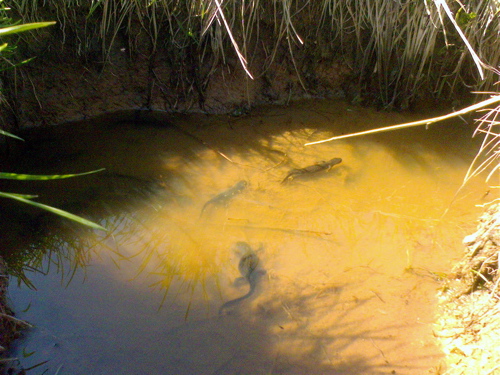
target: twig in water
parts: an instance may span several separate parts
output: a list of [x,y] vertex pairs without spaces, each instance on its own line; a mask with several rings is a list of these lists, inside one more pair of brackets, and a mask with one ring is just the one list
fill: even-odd
[[7,314],[1,313],[0,312],[0,317],[2,317],[13,321],[19,324],[32,328],[34,326],[29,323],[23,320],[19,319]]
[[38,367],[43,365],[47,363],[48,362],[50,361],[48,360],[44,360],[46,361],[43,361],[28,368],[24,369],[25,372],[27,372]]
[[220,151],[211,146],[206,142],[188,131],[174,124],[172,126],[179,131],[184,134],[194,139],[202,144],[206,147],[217,153],[223,157],[225,159],[232,163],[234,163],[234,161],[232,160],[226,155]]
[[269,227],[259,226],[248,224],[241,224],[229,223],[226,225],[232,226],[248,228],[252,229],[267,230],[271,230],[287,232],[294,233],[294,232],[321,235],[331,235],[334,233],[330,232],[326,232],[318,231],[303,229],[283,228],[277,227]]
[[371,289],[369,290],[384,303],[386,303],[386,301],[375,291]]
[[4,363],[13,361],[17,361],[19,359],[15,357],[11,357],[9,358],[2,358],[0,359],[0,363]]
[[387,364],[389,364],[390,363],[381,349],[377,346],[372,338],[370,338],[372,344],[380,353],[384,359]]

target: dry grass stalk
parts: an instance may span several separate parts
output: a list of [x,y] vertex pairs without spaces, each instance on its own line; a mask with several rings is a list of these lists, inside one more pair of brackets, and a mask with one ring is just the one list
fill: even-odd
[[489,168],[493,165],[486,179],[488,181],[500,166],[498,162],[500,141],[500,134],[498,128],[500,123],[497,119],[500,109],[500,105],[495,108],[487,111],[485,115],[478,120],[478,125],[474,134],[484,134],[483,141],[464,179],[465,182]]
[[467,247],[467,253],[463,260],[456,266],[455,271],[456,278],[460,280],[461,287],[455,287],[455,294],[465,294],[473,292],[482,286],[486,287],[492,295],[500,296],[498,292],[498,284],[500,279],[498,271],[500,249],[497,244],[500,244],[500,205],[492,204],[481,218],[476,232],[468,236],[464,239],[464,243]]
[[[500,102],[500,95],[496,95],[479,103],[449,114],[437,117],[414,122],[400,124],[361,132],[332,137],[331,138],[313,142],[306,143],[305,146],[317,144],[347,138],[365,135],[397,130],[418,126],[427,126],[434,123],[446,120],[451,118],[460,116],[477,110],[489,105]],[[489,141],[486,146],[489,146]]]

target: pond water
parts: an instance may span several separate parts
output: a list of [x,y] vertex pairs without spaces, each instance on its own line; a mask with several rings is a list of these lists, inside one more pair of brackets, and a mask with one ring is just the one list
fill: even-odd
[[[25,369],[38,365],[29,374],[410,374],[438,373],[441,355],[431,328],[440,279],[463,254],[461,239],[471,231],[484,203],[495,194],[479,176],[457,193],[478,145],[472,137],[473,127],[458,119],[442,126],[422,127],[308,146],[303,144],[337,135],[426,118],[429,114],[409,115],[385,113],[332,101],[305,101],[286,107],[261,108],[244,117],[148,114],[148,120],[120,121],[106,118],[25,133],[26,145],[11,154],[15,162],[1,167],[12,172],[47,174],[77,173],[106,167],[104,172],[75,179],[10,185],[3,190],[40,194],[39,200],[92,219],[109,228],[107,233],[86,229],[14,203],[5,204],[3,251],[11,267],[22,264],[31,288],[12,279],[9,298],[19,317],[35,325],[16,346],[14,354]],[[343,161],[331,168],[283,181],[291,169],[302,168],[337,157]],[[253,272],[243,263],[240,242],[247,242],[259,264]],[[245,181],[236,188],[205,206],[208,201],[240,182]]]

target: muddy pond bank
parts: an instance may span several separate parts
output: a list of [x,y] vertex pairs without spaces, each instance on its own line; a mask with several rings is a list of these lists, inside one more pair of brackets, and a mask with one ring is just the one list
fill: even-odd
[[500,374],[500,368],[498,361],[500,351],[497,343],[500,339],[500,318],[498,314],[500,310],[499,265],[500,244],[497,238],[500,224],[500,206],[494,201],[485,206],[485,211],[481,216],[477,226],[477,230],[464,238],[464,245],[466,249],[464,258],[454,266],[453,273],[448,279],[445,287],[440,295],[440,302],[435,327],[436,336],[439,340],[446,357],[442,370],[448,375],[483,374]]
[[[453,199],[476,149],[471,126],[458,122],[450,126],[431,127],[307,147],[303,144],[341,133],[416,120],[416,116],[375,112],[343,103],[307,101],[288,107],[260,108],[247,117],[161,116],[152,121],[88,123],[33,131],[33,140],[26,134],[26,146],[13,152],[15,172],[46,174],[78,172],[106,167],[102,175],[87,176],[82,179],[14,186],[21,193],[39,193],[39,200],[94,219],[111,230],[108,234],[92,232],[36,212],[7,206],[5,212],[13,226],[4,229],[4,255],[11,268],[21,259],[34,271],[26,274],[38,291],[12,285],[8,294],[18,314],[35,325],[17,345],[14,354],[36,352],[19,363],[24,369],[51,358],[39,371],[78,373],[138,373],[146,367],[150,373],[214,373],[229,374],[252,369],[253,373],[420,374],[436,369],[443,357],[431,331],[441,278],[462,255],[461,239],[472,230],[488,187],[479,177]],[[248,293],[249,282],[238,280],[242,275],[234,245],[244,240],[258,255],[263,273],[252,295],[240,302],[232,313],[219,316],[219,307]],[[290,171],[339,156],[343,162],[313,175],[298,176],[282,183]],[[204,207],[206,203],[242,180],[247,184],[223,204]]]
[[[217,113],[243,112],[262,104],[287,104],[292,100],[308,98],[344,98],[358,104],[373,105],[386,109],[409,109],[423,100],[453,101],[460,107],[472,91],[491,92],[497,79],[494,71],[485,70],[486,81],[480,78],[456,30],[445,25],[440,3],[411,3],[363,0],[359,3],[312,1],[306,4],[290,1],[279,5],[271,2],[224,4],[218,15],[213,4],[197,0],[177,3],[168,1],[68,2],[64,0],[49,0],[43,6],[11,0],[5,0],[6,14],[16,22],[57,21],[53,26],[24,33],[20,39],[6,39],[17,52],[8,55],[16,69],[6,63],[0,75],[2,83],[2,125],[6,128],[47,125],[89,118],[114,111],[136,109]],[[494,38],[474,38],[494,16],[495,3],[480,8],[472,4],[464,6],[449,4],[452,12],[472,14],[474,21],[464,32],[474,50],[491,66],[498,66]],[[380,14],[385,15],[383,28],[380,24]],[[20,61],[37,58],[26,65]],[[497,26],[487,30],[494,34]],[[445,42],[450,37],[457,43]],[[222,22],[222,13],[229,23]]]

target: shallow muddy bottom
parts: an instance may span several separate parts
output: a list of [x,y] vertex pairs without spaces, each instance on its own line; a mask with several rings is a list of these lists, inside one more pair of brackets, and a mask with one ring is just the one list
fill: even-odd
[[[332,142],[306,147],[305,143],[345,133],[411,121],[425,117],[382,113],[337,102],[301,102],[286,108],[263,108],[244,118],[181,116],[155,122],[87,123],[45,130],[42,138],[17,157],[45,156],[16,168],[39,174],[78,172],[105,167],[105,173],[72,180],[29,185],[50,203],[90,216],[111,230],[106,235],[74,227],[46,235],[43,246],[32,236],[21,245],[22,224],[9,234],[11,253],[30,247],[47,254],[31,261],[42,271],[27,274],[37,291],[11,284],[10,297],[19,317],[36,325],[16,347],[23,368],[49,360],[29,373],[90,374],[418,374],[437,372],[442,355],[432,331],[439,279],[462,254],[461,239],[470,232],[481,209],[474,206],[493,196],[481,178],[472,181],[455,196],[476,150],[471,127],[460,122]],[[245,240],[259,256],[259,273],[253,293],[220,315],[219,308],[226,302],[247,294],[249,283],[241,280],[235,243]],[[282,182],[292,168],[301,168],[338,156],[343,162],[328,170]],[[248,185],[221,204],[204,204],[243,179]]]

